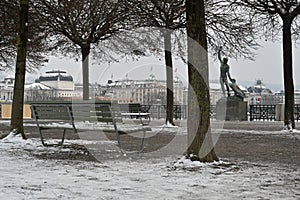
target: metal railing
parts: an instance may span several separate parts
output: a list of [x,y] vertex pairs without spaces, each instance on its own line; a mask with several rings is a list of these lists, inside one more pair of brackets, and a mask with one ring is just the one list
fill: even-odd
[[250,121],[259,120],[267,121],[271,120],[271,121],[276,119],[276,105],[250,105],[249,110],[249,115]]
[[[250,121],[258,120],[269,121],[278,120],[280,119],[276,119],[276,105],[250,105],[249,108],[249,117]],[[296,104],[294,110],[295,121],[300,121],[300,105],[298,104]]]
[[[151,113],[151,117],[154,119],[162,119],[166,118],[166,105],[141,105],[142,109],[143,107],[147,107],[148,108],[148,112]],[[187,119],[187,106],[185,105],[174,105],[173,107],[174,115],[174,119],[179,119],[177,120],[183,119]]]
[[296,121],[300,121],[300,105],[298,104],[296,105],[295,106],[295,111],[294,109],[295,119]]

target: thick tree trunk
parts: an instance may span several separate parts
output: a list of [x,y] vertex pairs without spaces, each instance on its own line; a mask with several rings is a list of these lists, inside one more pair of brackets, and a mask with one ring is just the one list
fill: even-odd
[[90,44],[88,44],[86,45],[81,47],[82,53],[82,67],[83,85],[83,100],[89,100],[89,67],[89,60],[90,48]]
[[24,93],[25,78],[26,68],[26,57],[27,51],[28,29],[28,20],[29,0],[20,0],[19,16],[18,21],[18,27],[17,50],[17,58],[15,75],[14,92],[11,117],[11,130],[18,134],[22,135],[23,139],[27,139],[24,133],[23,122],[23,115]]
[[288,18],[283,20],[283,56],[284,78],[285,100],[285,117],[284,122],[285,126],[289,127],[290,128],[295,129],[294,108],[294,88],[293,73],[292,54],[292,50],[291,25],[292,21]]
[[187,157],[189,157],[193,160],[199,160],[205,162],[212,162],[218,159],[215,153],[211,135],[210,120],[210,103],[208,73],[208,60],[207,47],[206,30],[204,0],[186,0],[187,18],[188,49],[188,64],[189,86],[188,124],[188,142],[189,146],[187,150]]
[[167,95],[166,118],[166,123],[168,123],[168,122],[174,125],[173,118],[173,107],[174,103],[173,84],[173,66],[172,59],[171,40],[171,30],[166,29],[165,31],[164,29],[164,35],[165,55],[166,70],[167,86]]

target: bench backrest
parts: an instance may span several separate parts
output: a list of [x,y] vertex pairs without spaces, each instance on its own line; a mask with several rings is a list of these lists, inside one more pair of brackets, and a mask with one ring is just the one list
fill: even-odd
[[122,122],[122,120],[119,108],[114,106],[113,108],[108,104],[83,103],[74,103],[71,105],[59,105],[61,104],[55,105],[31,105],[32,112],[36,120],[57,121],[61,121],[71,123],[75,121],[101,122],[108,123]]
[[31,105],[32,114],[33,114],[35,119],[39,120],[43,120],[64,121],[70,122],[71,118],[71,114],[70,109],[68,106],[64,105]]
[[119,104],[120,109],[122,112],[129,113],[127,112],[132,113],[138,113],[142,112],[141,107],[142,106],[138,103],[132,103],[128,104]]
[[117,117],[122,115],[117,115],[118,112],[112,110],[111,106],[108,104],[87,104],[76,103],[72,104],[72,114],[75,121],[81,121],[98,122],[113,123],[114,121],[119,122],[121,118]]

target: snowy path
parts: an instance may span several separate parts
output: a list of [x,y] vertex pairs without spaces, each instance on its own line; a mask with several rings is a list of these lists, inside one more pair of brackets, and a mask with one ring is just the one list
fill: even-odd
[[[45,151],[38,140],[31,139],[26,142],[17,139],[5,141],[0,141],[0,155],[1,159],[0,170],[0,199],[65,199],[170,199],[210,199],[300,199],[300,173],[299,169],[292,169],[282,165],[263,165],[243,162],[236,165],[223,163],[207,164],[199,164],[196,170],[189,168],[189,170],[180,168],[174,168],[174,163],[175,158],[147,159],[134,160],[130,157],[126,160],[110,160],[103,163],[68,160],[50,160],[38,159],[30,154],[26,149],[33,149],[36,151]],[[191,165],[183,165],[186,167],[191,167]],[[52,147],[50,151],[56,151]]]

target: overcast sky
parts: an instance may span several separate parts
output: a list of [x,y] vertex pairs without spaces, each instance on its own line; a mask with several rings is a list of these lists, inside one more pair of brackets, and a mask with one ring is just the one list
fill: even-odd
[[[283,88],[283,81],[282,52],[281,43],[264,42],[262,47],[256,52],[257,54],[255,61],[243,60],[241,59],[237,61],[229,58],[230,69],[232,77],[236,78],[238,82],[248,82],[253,83],[258,79],[262,79],[266,85],[277,84]],[[135,62],[124,61],[114,64],[92,65],[90,68],[90,82],[95,83],[106,83],[108,79],[118,80],[123,79],[140,79],[140,80],[149,78],[149,74],[154,74],[159,79],[165,79],[165,75],[164,60],[160,60],[156,58],[148,57]],[[28,81],[33,80],[46,71],[60,69],[65,70],[73,76],[75,82],[82,82],[81,71],[81,62],[76,62],[71,59],[64,59],[51,57],[49,61],[44,68],[40,70],[37,74],[30,74]],[[297,86],[296,89],[300,89],[300,47],[294,47],[293,57],[294,61],[294,82]],[[178,76],[181,79],[185,80],[187,76],[187,70],[185,65],[179,60],[174,60],[174,69],[177,69],[174,76]],[[219,61],[213,61],[213,58],[210,58],[210,79],[213,80],[218,79],[219,75]],[[251,85],[243,85],[247,87]]]

